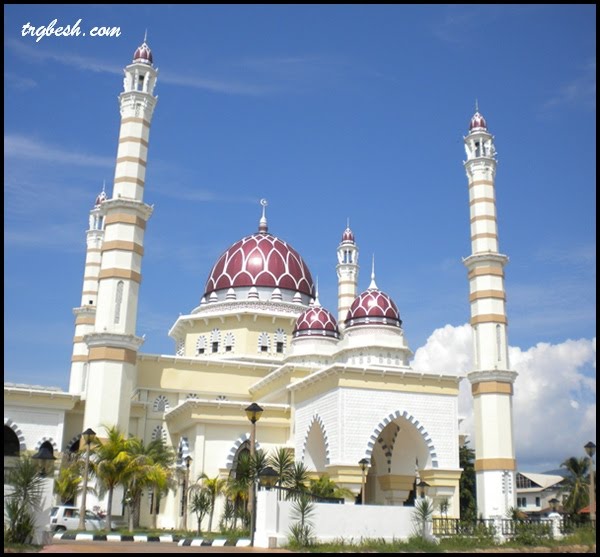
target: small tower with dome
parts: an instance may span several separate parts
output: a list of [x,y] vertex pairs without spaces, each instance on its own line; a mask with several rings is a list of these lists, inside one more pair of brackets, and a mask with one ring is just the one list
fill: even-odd
[[359,265],[358,264],[359,251],[355,239],[354,234],[350,228],[350,224],[348,221],[347,226],[342,235],[342,239],[337,249],[337,258],[338,262],[336,267],[338,280],[338,322],[343,330],[348,311],[357,294]]

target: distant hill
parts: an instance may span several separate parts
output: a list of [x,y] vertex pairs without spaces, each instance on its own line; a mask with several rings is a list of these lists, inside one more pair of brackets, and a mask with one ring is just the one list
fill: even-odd
[[564,477],[564,478],[569,476],[569,474],[567,470],[563,468],[559,468],[554,470],[543,472],[543,474],[554,475],[556,475]]

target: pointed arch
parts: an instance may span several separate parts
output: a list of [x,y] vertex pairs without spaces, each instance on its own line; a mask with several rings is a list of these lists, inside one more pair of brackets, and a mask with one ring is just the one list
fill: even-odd
[[432,468],[438,468],[439,464],[438,463],[436,451],[432,440],[422,424],[406,411],[402,412],[398,411],[391,413],[378,423],[370,437],[365,452],[365,457],[369,459],[371,458],[374,446],[384,428],[390,423],[399,418],[402,418],[409,422],[416,430],[419,433],[425,444],[430,457],[431,458]]
[[[65,449],[64,450],[71,453],[75,452],[79,449],[80,441],[82,434],[80,433],[71,438],[65,445]],[[74,450],[73,447],[78,447]]]
[[4,426],[11,429],[17,437],[19,444],[19,452],[22,452],[26,450],[26,446],[24,434],[18,425],[14,423],[11,419],[4,417]]
[[164,395],[160,395],[154,400],[153,407],[153,411],[156,412],[164,412],[168,410],[170,406],[167,397]]
[[330,461],[329,441],[325,427],[322,418],[318,414],[314,414],[305,433],[302,449],[301,458],[302,462],[306,461],[305,460],[306,452],[310,434],[312,430],[315,425],[319,427],[322,438],[324,443],[325,451],[325,465],[329,465]]
[[[238,438],[233,444],[228,453],[226,461],[226,467],[229,471],[232,469],[236,456],[241,446],[245,443],[250,441],[250,433],[245,433]],[[256,450],[260,449],[260,443],[256,440]]]

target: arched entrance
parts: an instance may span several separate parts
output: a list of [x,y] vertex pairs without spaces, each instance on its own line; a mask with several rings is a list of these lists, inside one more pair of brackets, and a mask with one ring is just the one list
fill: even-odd
[[367,454],[370,459],[370,465],[366,479],[365,502],[369,504],[396,505],[414,505],[415,493],[415,487],[419,471],[437,466],[433,446],[427,434],[422,426],[410,416],[397,412],[384,420],[378,425],[371,438],[376,440],[371,443]]

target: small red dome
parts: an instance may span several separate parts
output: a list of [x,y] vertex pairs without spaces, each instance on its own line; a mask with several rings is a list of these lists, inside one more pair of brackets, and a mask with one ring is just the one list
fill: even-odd
[[324,336],[334,338],[339,338],[339,332],[336,320],[330,312],[318,304],[304,311],[297,319],[293,333],[293,337],[308,336]]
[[482,130],[487,130],[487,124],[485,118],[477,110],[471,119],[469,127],[469,131]]
[[369,288],[355,299],[349,310],[345,321],[346,327],[371,324],[378,325],[388,325],[400,327],[402,323],[397,306],[389,296],[383,292],[377,289]]
[[107,197],[105,192],[104,190],[96,197],[95,204],[96,207],[100,205],[105,201],[106,201]]
[[300,255],[286,242],[268,233],[256,233],[245,237],[235,243],[220,256],[213,268],[206,283],[204,296],[208,297],[212,292],[239,287],[258,287],[277,288],[302,293],[314,298],[314,283],[308,267]]
[[145,41],[144,41],[142,45],[137,48],[133,56],[133,63],[142,63],[152,65],[153,61],[152,53],[149,47]]
[[348,226],[344,231],[342,237],[342,242],[350,242],[354,243],[355,239],[354,235],[352,231]]

